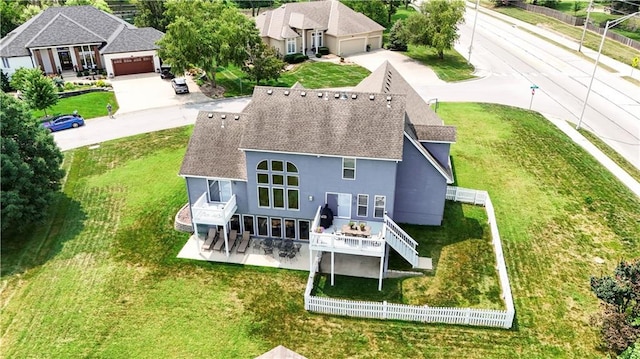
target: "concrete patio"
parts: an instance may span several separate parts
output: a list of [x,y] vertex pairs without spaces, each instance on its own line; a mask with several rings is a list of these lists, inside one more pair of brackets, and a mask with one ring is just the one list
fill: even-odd
[[[224,251],[200,250],[204,240],[192,235],[178,254],[178,258],[225,263],[278,268],[294,270],[309,271],[310,261],[310,256],[308,244],[304,242],[297,242],[302,245],[298,254],[292,259],[279,257],[278,251],[274,249],[273,254],[264,254],[263,250],[253,244],[260,238],[252,238],[252,242],[247,249],[246,253],[237,253],[235,247],[230,252],[229,258]],[[359,256],[336,253],[334,258],[335,274],[377,279],[380,271],[380,263],[378,257]],[[320,269],[322,273],[330,273],[331,267],[331,254],[325,252],[321,262]],[[431,258],[420,258],[424,261],[420,267],[424,269],[431,269]],[[387,277],[396,275],[388,273]]]

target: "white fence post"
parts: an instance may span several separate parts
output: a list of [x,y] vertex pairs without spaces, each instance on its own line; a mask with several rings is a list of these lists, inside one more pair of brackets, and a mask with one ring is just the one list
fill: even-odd
[[387,319],[387,309],[388,311],[387,305],[387,301],[385,301],[387,300],[383,301],[383,317],[381,318],[386,319]]

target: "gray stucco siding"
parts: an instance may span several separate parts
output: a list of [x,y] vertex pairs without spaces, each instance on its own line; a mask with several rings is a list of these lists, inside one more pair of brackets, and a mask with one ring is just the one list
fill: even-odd
[[[373,220],[374,207],[373,200],[375,195],[382,195],[386,197],[386,209],[389,215],[392,215],[395,197],[396,165],[395,161],[370,160],[360,159],[356,160],[356,180],[342,179],[342,157],[323,157],[304,155],[272,153],[263,153],[245,150],[247,167],[248,213],[259,215],[292,218],[302,218],[313,219],[319,207],[324,205],[327,192],[351,194],[351,218],[356,218],[362,220]],[[258,199],[256,170],[258,163],[266,159],[288,161],[294,164],[298,168],[299,184],[299,210],[264,208],[258,206]],[[357,209],[357,194],[369,194],[368,217],[356,217]]]
[[393,219],[397,222],[424,225],[441,225],[444,207],[446,188],[446,180],[413,145],[406,137],[404,143],[403,161],[399,163],[397,173],[397,181],[395,206]]
[[441,164],[445,167],[448,167],[449,156],[450,150],[450,143],[440,143],[424,142],[420,142],[436,159]]

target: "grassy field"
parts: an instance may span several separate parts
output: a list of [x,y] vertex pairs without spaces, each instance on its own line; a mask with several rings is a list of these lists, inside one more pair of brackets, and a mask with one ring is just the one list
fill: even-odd
[[[481,207],[453,202],[446,202],[443,226],[435,227],[404,225],[402,226],[418,243],[419,256],[432,258],[435,271],[426,271],[424,276],[384,280],[383,291],[379,292],[377,279],[368,279],[338,276],[332,288],[326,275],[317,276],[313,295],[372,301],[386,301],[405,304],[450,307],[469,307],[489,309],[504,309],[504,304],[500,297],[500,288],[495,268],[496,264],[485,210]],[[396,253],[392,252],[390,258],[390,269],[412,270],[409,264]]]
[[[303,86],[310,89],[332,87],[352,87],[356,85],[370,73],[368,70],[360,66],[351,64],[340,65],[331,63],[309,61],[304,63],[297,65],[291,70],[284,72],[280,78],[276,81],[261,82],[261,85],[288,87],[293,86],[296,82],[300,82]],[[216,76],[217,84],[226,88],[224,96],[229,97],[252,94],[255,81],[248,80],[245,75],[238,67],[230,67],[218,72]]]
[[[489,190],[494,204],[516,307],[515,329],[506,330],[353,319],[310,314],[304,310],[302,295],[308,274],[301,272],[179,260],[175,256],[188,237],[172,229],[174,213],[186,202],[185,186],[177,173],[192,128],[179,128],[105,143],[98,149],[83,148],[65,153],[65,167],[69,170],[63,192],[52,204],[50,221],[36,225],[26,234],[2,233],[0,309],[0,358],[44,357],[49,358],[108,357],[147,358],[252,358],[280,343],[310,358],[600,358],[605,355],[597,349],[596,331],[588,325],[590,316],[598,311],[597,299],[589,292],[589,276],[610,273],[618,260],[639,257],[640,201],[588,155],[537,114],[498,105],[444,103],[438,111],[447,124],[458,126],[458,142],[451,147],[458,186]],[[467,244],[470,240],[445,245],[434,238],[430,252],[441,250],[437,265],[444,266],[447,248]],[[606,261],[598,265],[596,256]],[[416,287],[414,295],[424,294]],[[477,215],[464,213],[466,219]]]
[[623,157],[592,133],[582,128],[578,131],[590,142],[598,148],[617,164],[632,177],[637,181],[640,182],[640,171]]
[[460,53],[453,49],[444,51],[444,59],[439,59],[436,50],[425,46],[408,45],[408,51],[404,54],[422,63],[432,69],[441,80],[448,82],[460,81],[474,78],[473,72],[475,70]]
[[[110,91],[106,92],[94,92],[60,99],[56,105],[46,110],[48,115],[73,113],[75,109],[85,119],[89,119],[97,117],[107,116],[107,112],[106,107],[107,103],[111,103],[114,113],[117,112],[118,106],[114,93]],[[32,111],[33,116],[37,118],[44,117],[44,111]]]
[[[580,41],[582,34],[583,28],[571,26],[560,21],[543,15],[525,11],[516,7],[495,7],[493,10],[528,23],[552,30],[562,34],[576,41]],[[640,51],[624,45],[610,39],[606,39],[603,47],[602,54],[629,65],[635,56],[640,56]],[[583,45],[588,48],[597,51],[601,42],[602,36],[592,32],[587,31]]]

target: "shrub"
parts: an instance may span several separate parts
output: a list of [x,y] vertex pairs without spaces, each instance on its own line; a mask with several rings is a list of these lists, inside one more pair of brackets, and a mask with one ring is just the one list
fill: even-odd
[[318,49],[318,53],[322,55],[327,55],[329,54],[329,50],[328,47],[319,47]]
[[107,87],[109,86],[109,84],[102,80],[98,80],[95,82],[95,86],[103,88],[101,87]]
[[64,85],[64,90],[66,91],[70,91],[74,90],[77,86],[74,83],[70,82],[66,82]]
[[293,54],[289,54],[284,56],[284,61],[288,63],[293,64],[300,63],[306,61],[309,57],[301,53],[295,53]]
[[394,51],[407,51],[407,44],[406,39],[404,34],[403,21],[399,20],[395,22],[390,31],[389,42],[387,49]]
[[323,56],[319,53],[317,53],[315,54],[316,58],[320,58]]
[[0,70],[0,88],[3,92],[7,93],[12,91],[14,90],[10,83],[9,79],[7,74]]

